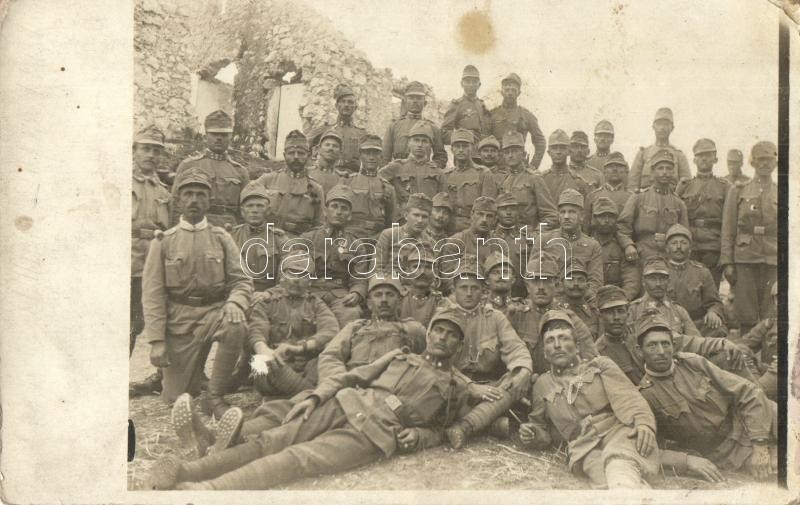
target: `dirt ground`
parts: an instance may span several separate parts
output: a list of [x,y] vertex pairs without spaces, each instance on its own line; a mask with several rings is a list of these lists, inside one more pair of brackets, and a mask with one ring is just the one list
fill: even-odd
[[[566,470],[564,451],[528,452],[506,440],[502,441],[489,437],[481,437],[459,451],[441,447],[413,454],[400,456],[353,471],[311,479],[295,481],[281,489],[306,490],[348,490],[473,489],[477,490],[496,489],[589,489],[588,481],[575,477]],[[130,490],[141,489],[150,467],[160,457],[171,453],[176,449],[178,441],[170,425],[170,411],[155,394],[129,400],[129,410],[136,429],[136,448],[134,460],[128,465],[128,486]],[[712,484],[696,479],[674,475],[664,475],[654,486],[661,489],[727,489],[753,483],[745,473],[729,473],[724,484]],[[130,362],[130,378],[137,381],[152,373],[148,358],[149,347],[138,343]],[[261,400],[253,390],[243,390],[236,394],[227,396],[230,402],[242,408],[246,415],[251,413]]]

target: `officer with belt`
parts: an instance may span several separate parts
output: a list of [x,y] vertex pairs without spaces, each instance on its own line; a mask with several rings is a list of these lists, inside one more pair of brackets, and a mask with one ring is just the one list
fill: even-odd
[[187,171],[175,186],[182,212],[179,224],[151,242],[143,274],[143,303],[145,319],[145,335],[151,345],[150,360],[154,366],[163,368],[163,386],[162,399],[171,404],[184,391],[196,396],[200,389],[200,379],[213,341],[218,343],[208,388],[207,407],[219,419],[228,408],[223,396],[231,385],[233,370],[240,353],[247,330],[245,312],[250,306],[253,284],[240,267],[239,251],[234,241],[224,229],[209,224],[206,215],[211,200],[212,184],[202,171]]
[[544,156],[546,145],[546,140],[540,128],[537,118],[527,109],[516,103],[521,91],[522,79],[515,73],[511,73],[501,80],[501,90],[503,97],[502,104],[490,111],[491,129],[491,134],[501,140],[508,131],[515,131],[521,134],[523,138],[523,145],[528,134],[530,134],[534,149],[533,157],[530,161],[530,168],[537,170]]
[[462,97],[452,101],[444,117],[441,130],[444,143],[450,145],[452,132],[457,129],[462,128],[472,131],[476,139],[482,139],[491,134],[491,124],[488,111],[483,101],[477,97],[477,91],[481,84],[479,70],[472,65],[468,65],[463,68],[461,83],[464,93]]
[[432,148],[433,152],[432,160],[442,169],[447,165],[448,156],[443,144],[441,131],[432,121],[422,118],[422,112],[426,104],[426,93],[424,85],[414,80],[406,86],[404,94],[405,107],[406,111],[403,116],[388,127],[383,139],[383,166],[395,159],[405,159],[409,156],[408,143],[410,129],[419,121],[429,124],[433,130]]
[[[234,225],[238,223],[240,218],[239,201],[240,193],[250,179],[247,169],[232,159],[227,151],[233,130],[233,119],[221,109],[209,114],[204,121],[206,149],[200,153],[189,157],[178,166],[173,186],[172,197],[173,201],[178,202],[177,187],[181,182],[184,172],[200,170],[208,178],[212,185],[212,195],[207,217],[210,223],[215,226]],[[171,224],[177,224],[180,209],[175,205],[171,213]]]

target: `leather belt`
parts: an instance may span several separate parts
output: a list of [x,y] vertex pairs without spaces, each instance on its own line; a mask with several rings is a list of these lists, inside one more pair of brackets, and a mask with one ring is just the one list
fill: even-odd
[[691,222],[691,226],[699,228],[708,228],[717,229],[721,228],[721,220],[716,218],[705,218],[701,219],[696,219]]
[[776,234],[778,229],[774,226],[764,226],[758,225],[748,226],[738,225],[738,231],[746,233],[750,233],[754,235],[758,235],[761,236],[769,234]]
[[168,298],[171,302],[194,307],[199,307],[208,306],[217,303],[226,299],[228,297],[223,293],[219,293],[221,294],[204,297],[189,296],[169,295]]

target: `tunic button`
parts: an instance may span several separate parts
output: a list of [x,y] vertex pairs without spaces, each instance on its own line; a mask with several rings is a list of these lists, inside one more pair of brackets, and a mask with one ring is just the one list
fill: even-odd
[[356,414],[356,418],[360,420],[364,419],[365,417],[363,413],[359,412]]

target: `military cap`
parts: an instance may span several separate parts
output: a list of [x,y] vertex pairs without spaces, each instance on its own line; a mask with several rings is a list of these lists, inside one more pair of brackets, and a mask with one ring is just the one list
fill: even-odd
[[372,134],[368,134],[361,137],[360,142],[360,150],[364,151],[367,150],[375,150],[382,151],[382,140],[379,136]]
[[730,149],[727,154],[727,160],[734,161],[742,161],[743,159],[743,154],[741,150],[735,149]]
[[134,143],[155,145],[163,147],[165,146],[165,136],[163,132],[154,125],[148,125],[137,132],[134,139]]
[[497,208],[512,206],[517,206],[520,204],[513,195],[512,193],[502,192],[496,199],[496,204]]
[[471,130],[460,128],[453,131],[451,135],[451,145],[460,142],[465,142],[473,145],[475,141],[475,137]]
[[778,294],[778,282],[776,281],[774,281],[771,290],[771,296],[777,296]]
[[293,254],[281,260],[280,269],[283,272],[295,272],[312,274],[313,275],[315,271],[315,264],[307,254]]
[[411,81],[406,87],[404,93],[406,96],[413,95],[418,95],[425,96],[426,94],[425,88],[423,84],[417,81]]
[[693,239],[691,231],[680,223],[676,223],[669,228],[666,233],[666,241],[669,241],[670,237],[682,235],[686,237],[691,241]]
[[434,263],[436,258],[434,252],[428,247],[417,245],[408,256],[406,260],[408,264],[419,263]]
[[184,187],[192,184],[196,184],[204,186],[210,190],[212,190],[212,184],[207,175],[202,172],[198,170],[191,170],[186,172],[184,176],[181,179],[177,187],[178,191]]
[[326,205],[335,200],[342,200],[348,202],[352,206],[354,197],[352,189],[348,186],[343,184],[337,184],[329,190],[327,194],[325,199]]
[[399,293],[403,292],[402,286],[399,280],[391,278],[391,275],[375,275],[370,278],[368,284],[368,292],[370,292],[377,287],[382,286],[389,286],[395,289]]
[[481,270],[477,264],[477,257],[473,255],[470,255],[463,258],[460,262],[454,276],[456,278],[465,278],[469,276],[475,277],[482,280],[482,274]]
[[625,159],[623,154],[617,151],[613,151],[607,156],[603,166],[607,166],[616,164],[624,166],[628,169],[628,164]]
[[429,328],[432,328],[433,324],[438,321],[448,321],[456,325],[460,331],[461,338],[463,339],[465,334],[463,317],[456,311],[452,309],[446,308],[445,309],[441,309],[435,312],[431,319]]
[[480,75],[478,70],[475,66],[471,65],[466,65],[463,70],[462,75],[462,79],[468,77],[480,78]]
[[560,207],[562,205],[573,205],[582,208],[584,207],[584,198],[582,194],[576,190],[572,188],[565,188],[559,196],[558,202],[557,206]]
[[561,145],[568,146],[570,143],[570,139],[566,132],[561,129],[557,129],[552,132],[548,140],[548,145],[552,146],[557,145]]
[[508,256],[497,251],[493,251],[492,253],[488,255],[484,261],[483,266],[483,271],[488,274],[494,267],[505,264],[511,267],[514,267]]
[[570,139],[570,143],[580,144],[582,145],[589,146],[589,142],[588,137],[586,133],[578,130],[573,132]]
[[433,196],[432,203],[432,207],[443,207],[453,210],[453,206],[450,197],[449,193],[445,192],[440,192]]
[[671,328],[669,324],[657,310],[648,310],[641,315],[634,323],[634,328],[637,342],[640,346],[642,343],[642,337],[652,330],[659,329],[667,331],[671,333]]
[[537,277],[548,278],[556,277],[559,273],[559,268],[552,256],[548,254],[543,254],[543,255],[535,257],[528,261],[527,268],[528,272],[533,274]]
[[772,157],[777,158],[777,148],[775,144],[769,141],[759,141],[752,147],[751,154],[751,158],[754,159],[761,157]]
[[355,96],[354,92],[350,86],[344,84],[340,84],[336,86],[334,92],[334,96],[336,101],[343,97],[348,95]]
[[693,147],[693,152],[695,155],[706,152],[715,152],[717,151],[715,143],[710,139],[706,138],[702,138],[697,140]]
[[415,193],[410,195],[406,203],[405,209],[414,208],[426,211],[430,213],[433,207],[431,198],[423,193]]
[[513,146],[524,147],[524,138],[522,134],[514,130],[511,130],[506,132],[503,136],[502,141],[502,148],[505,149]]
[[420,136],[427,136],[432,142],[434,136],[433,131],[431,127],[427,122],[421,121],[417,121],[411,128],[408,135],[409,137]]
[[472,212],[476,211],[497,212],[497,207],[494,198],[483,196],[477,198],[473,201]]
[[542,317],[539,324],[539,330],[541,334],[547,324],[553,321],[563,321],[567,323],[574,329],[574,325],[569,315],[566,311],[559,309],[551,309],[546,312]]
[[301,131],[297,130],[291,130],[287,135],[284,144],[284,150],[294,147],[297,148],[301,148],[307,151],[309,150],[308,142],[306,137]]
[[670,121],[670,123],[674,124],[673,113],[671,109],[666,107],[664,107],[657,110],[654,118],[654,122],[663,119]]
[[319,138],[319,145],[321,145],[323,141],[327,138],[332,138],[338,141],[340,146],[344,143],[341,135],[334,130],[326,130]]
[[602,133],[615,134],[613,125],[610,121],[606,120],[602,120],[597,123],[594,132],[595,134]]
[[584,261],[577,257],[573,256],[571,259],[570,265],[567,266],[565,273],[565,277],[572,277],[574,273],[582,273],[588,276],[588,272]]
[[230,115],[222,110],[218,110],[207,115],[204,121],[204,128],[207,133],[229,133],[233,132],[233,121]]
[[500,142],[492,135],[491,135],[481,140],[478,144],[477,148],[480,152],[480,149],[486,146],[493,146],[500,150],[501,147]]
[[258,197],[270,200],[269,194],[266,188],[262,184],[252,181],[245,186],[242,190],[240,194],[240,204],[244,204],[247,199],[253,197]]
[[615,307],[628,305],[628,301],[623,290],[619,287],[615,285],[604,285],[597,290],[596,294],[597,308],[601,310]]
[[618,216],[619,214],[618,207],[610,198],[606,197],[600,197],[592,204],[592,215],[596,216],[604,214],[612,214]]
[[645,276],[656,273],[667,275],[669,275],[669,270],[667,260],[660,256],[650,256],[644,263],[643,268],[642,275]]
[[517,84],[518,88],[522,86],[522,81],[521,79],[517,74],[512,72],[506,76],[501,80],[501,84],[506,81],[511,81]]
[[668,149],[664,148],[657,151],[650,161],[650,166],[653,167],[657,164],[661,162],[668,162],[673,165],[675,165],[675,158],[673,152]]

